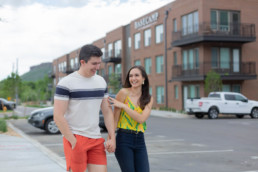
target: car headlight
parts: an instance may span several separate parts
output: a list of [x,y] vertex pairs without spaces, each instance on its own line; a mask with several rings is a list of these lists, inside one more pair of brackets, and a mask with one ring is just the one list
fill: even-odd
[[42,111],[41,113],[37,113],[33,115],[32,116],[32,117],[37,118],[39,118],[45,115]]

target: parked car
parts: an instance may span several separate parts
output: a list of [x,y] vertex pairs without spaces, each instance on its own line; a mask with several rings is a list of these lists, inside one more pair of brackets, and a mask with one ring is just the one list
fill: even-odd
[[29,118],[28,119],[28,123],[29,123],[35,127],[38,128],[45,130],[47,133],[51,134],[55,134],[59,133],[59,130],[55,123],[53,119],[53,107],[46,107],[48,108],[43,108],[32,111]]
[[16,103],[12,101],[9,101],[3,98],[0,98],[0,109],[3,110],[4,105],[8,110],[12,110],[16,108]]
[[[35,127],[38,128],[45,130],[47,133],[52,134],[56,134],[60,132],[53,119],[53,107],[46,107],[48,108],[43,108],[32,111],[29,118],[28,119],[28,123],[29,123]],[[104,121],[104,117],[101,110],[100,109],[99,116],[99,127],[106,131],[106,127]],[[111,97],[115,97],[115,95],[110,95]]]
[[237,116],[235,117],[242,118],[245,116],[243,115],[250,115],[252,119],[253,118],[258,118],[258,101],[249,100],[243,95],[239,93],[229,92],[211,92],[208,96],[207,98],[191,99],[187,99],[186,104],[186,112],[190,115],[194,115],[198,118],[203,118],[204,115],[208,115],[209,118],[212,119],[218,118],[219,113],[220,114],[233,114]]

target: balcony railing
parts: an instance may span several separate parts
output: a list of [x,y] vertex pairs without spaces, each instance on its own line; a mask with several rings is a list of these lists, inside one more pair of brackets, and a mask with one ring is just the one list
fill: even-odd
[[69,74],[79,69],[79,63],[78,65],[70,66],[70,65],[66,68],[65,73],[68,74]]
[[191,64],[183,65],[176,65],[172,67],[172,81],[199,81],[204,80],[207,74],[210,70],[212,70],[221,75],[221,79],[224,80],[241,80],[256,79],[256,63],[254,62],[231,63],[230,62],[229,66],[225,65],[220,66],[216,67],[217,66],[213,63],[209,62],[203,62],[205,63],[200,63],[196,65]]
[[122,50],[120,49],[116,49],[114,50],[114,49],[105,53],[105,56],[103,60],[105,63],[111,62],[116,63],[120,63],[121,61],[122,54]]
[[177,32],[173,32],[172,35],[172,43],[171,43],[173,47],[178,47],[187,45],[200,42],[208,41],[231,42],[241,42],[243,43],[252,42],[256,40],[255,28],[255,24],[245,24],[241,23],[235,24],[222,25],[218,24],[213,24],[205,22],[200,24],[191,26],[192,27],[185,28]]

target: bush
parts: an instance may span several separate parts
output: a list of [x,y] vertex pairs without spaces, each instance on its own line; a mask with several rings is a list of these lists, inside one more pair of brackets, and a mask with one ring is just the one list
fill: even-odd
[[5,120],[4,119],[0,119],[0,131],[5,132],[7,131],[7,125]]

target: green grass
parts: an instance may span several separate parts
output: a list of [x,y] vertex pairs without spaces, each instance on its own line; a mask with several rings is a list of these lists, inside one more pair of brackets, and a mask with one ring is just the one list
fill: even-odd
[[2,132],[6,132],[7,130],[7,125],[5,120],[4,119],[0,119],[0,131]]
[[49,106],[41,105],[26,105],[26,107],[30,107],[43,108],[44,108]]
[[14,111],[12,110],[8,110],[5,112],[2,110],[0,110],[0,113],[6,113]]

